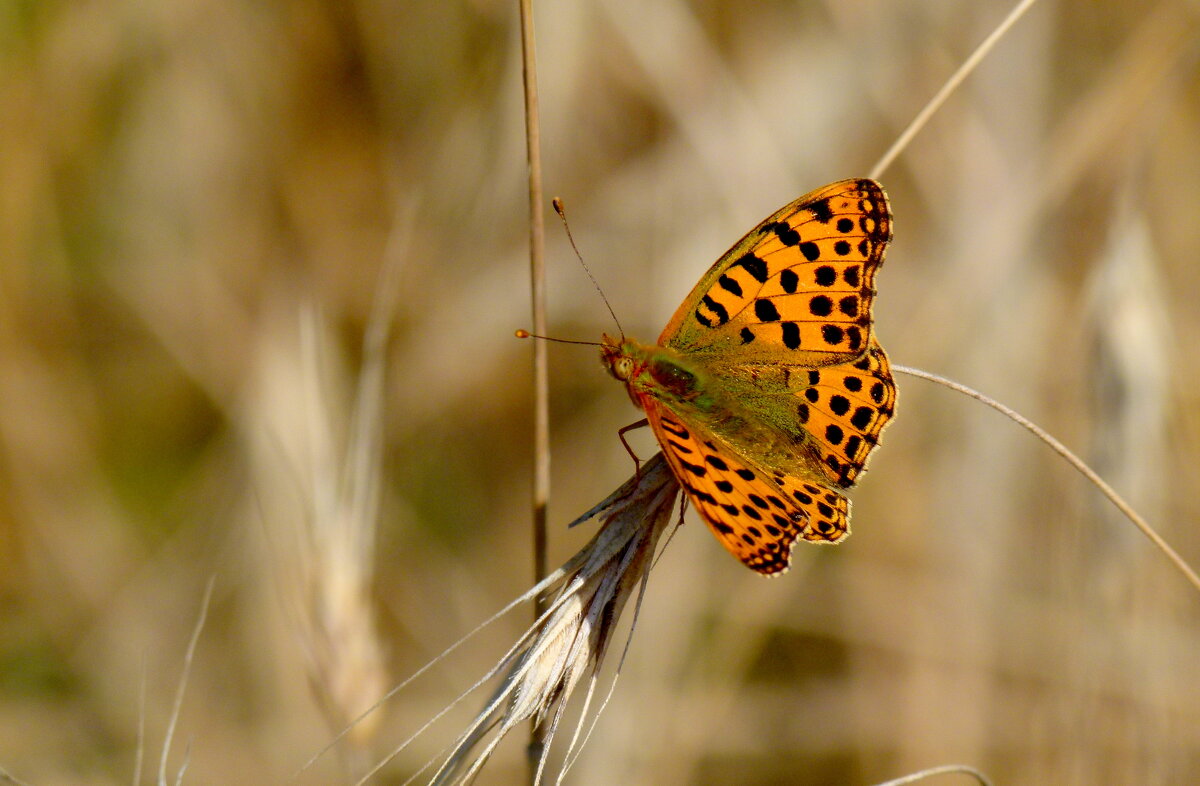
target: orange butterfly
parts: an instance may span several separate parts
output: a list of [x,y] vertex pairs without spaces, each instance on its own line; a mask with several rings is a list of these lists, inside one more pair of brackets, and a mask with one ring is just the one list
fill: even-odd
[[626,384],[629,395],[646,417],[680,485],[723,545],[747,566],[766,575],[786,570],[795,538],[835,544],[849,534],[849,502],[839,491],[853,485],[894,411],[896,392],[884,351],[874,336],[871,312],[874,278],[892,235],[892,216],[884,189],[871,179],[841,181],[809,193],[772,214],[721,257],[686,298],[654,346],[604,335],[601,356],[611,374]]

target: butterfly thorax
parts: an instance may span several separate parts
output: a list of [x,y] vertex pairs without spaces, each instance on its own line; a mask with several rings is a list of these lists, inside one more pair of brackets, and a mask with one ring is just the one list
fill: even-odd
[[[825,471],[818,466],[824,457],[813,437],[798,424],[794,409],[779,407],[773,403],[777,395],[794,396],[783,369],[732,370],[741,374],[727,374],[706,364],[702,358],[689,356],[670,347],[647,345],[628,339],[617,340],[605,335],[601,347],[602,361],[612,376],[623,382],[633,403],[653,417],[653,411],[666,412],[714,437],[742,459],[754,459],[796,477],[811,481],[828,482]],[[806,373],[796,379],[811,379]],[[850,485],[833,479],[838,486]]]
[[669,406],[686,402],[702,410],[711,409],[713,403],[706,393],[707,374],[694,363],[689,361],[673,350],[659,346],[645,345],[631,339],[616,340],[605,334],[601,348],[601,358],[606,368],[613,377],[624,382],[631,399],[638,408],[644,408],[644,399],[648,397],[660,400]]

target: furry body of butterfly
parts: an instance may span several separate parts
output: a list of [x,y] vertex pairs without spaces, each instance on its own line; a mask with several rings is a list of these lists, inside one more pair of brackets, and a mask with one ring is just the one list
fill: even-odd
[[849,533],[849,502],[838,490],[852,486],[894,411],[895,391],[884,351],[875,338],[871,314],[873,280],[891,236],[891,213],[884,190],[872,180],[847,180],[818,189],[777,211],[733,246],[702,278],[653,346],[604,335],[600,354],[611,375],[624,382],[633,404],[643,409],[678,481],[722,544],[752,569],[771,576],[787,569],[794,539],[835,544]]
[[[744,441],[753,442],[755,454],[770,465],[815,482],[823,482],[823,477],[810,472],[822,457],[813,439],[795,424],[795,418],[780,418],[772,397],[780,395],[794,396],[793,392],[760,373],[754,385],[742,385],[737,377],[711,373],[696,360],[690,360],[668,348],[644,345],[630,339],[617,343],[605,334],[602,351],[605,364],[616,377],[621,356],[632,361],[628,377],[623,379],[634,405],[645,411],[647,398],[654,398],[654,404],[673,413],[685,422],[729,444]],[[608,359],[615,352],[617,363]]]

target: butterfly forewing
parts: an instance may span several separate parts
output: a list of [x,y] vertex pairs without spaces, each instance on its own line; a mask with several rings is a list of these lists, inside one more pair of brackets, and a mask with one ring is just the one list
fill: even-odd
[[870,179],[840,181],[813,192],[780,209],[744,237],[712,267],[681,306],[660,337],[659,343],[686,353],[725,355],[735,353],[741,363],[764,362],[814,367],[850,361],[860,356],[870,344],[874,273],[883,260],[893,223],[884,189]]
[[730,552],[750,568],[767,575],[787,570],[790,560],[791,544],[798,538],[818,542],[837,542],[848,534],[849,501],[831,489],[770,470],[743,456],[695,424],[687,424],[650,398],[642,401],[650,424],[675,474],[694,505],[717,537]]

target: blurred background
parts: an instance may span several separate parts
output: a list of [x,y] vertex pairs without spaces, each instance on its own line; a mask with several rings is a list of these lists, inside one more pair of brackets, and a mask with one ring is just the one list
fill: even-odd
[[[207,581],[216,579],[166,770],[190,783],[280,783],[379,696],[530,585],[531,347],[511,335],[529,324],[524,148],[516,6],[510,2],[8,1],[0,17],[0,767],[34,785],[148,782],[157,765]],[[788,575],[768,582],[742,568],[690,516],[656,567],[620,683],[570,781],[583,784],[865,784],[941,763],[972,763],[1003,783],[1200,783],[1200,598],[1156,551],[1062,460],[990,409],[926,382],[901,376],[898,412],[854,497],[854,535],[837,549],[800,548]],[[1200,563],[1200,231],[1200,6],[1191,0],[1131,3],[1044,0],[1011,33],[883,177],[896,215],[896,238],[878,281],[877,330],[893,361],[945,374],[1013,405],[1076,449],[1194,564]],[[863,175],[1010,6],[1010,2],[599,0],[536,4],[547,194],[564,197],[580,247],[629,334],[651,341],[715,258],[771,210],[826,181]],[[588,347],[550,346],[554,452],[551,563],[565,560],[593,533],[563,528],[632,473],[615,430],[639,417]],[[473,683],[530,621],[524,608],[492,627],[397,697],[296,782],[346,783]],[[548,221],[550,324],[553,335],[593,341],[614,326],[555,223]],[[473,696],[398,757],[377,783],[400,783],[451,741],[482,699]],[[481,783],[521,782],[524,739],[502,744]]]

